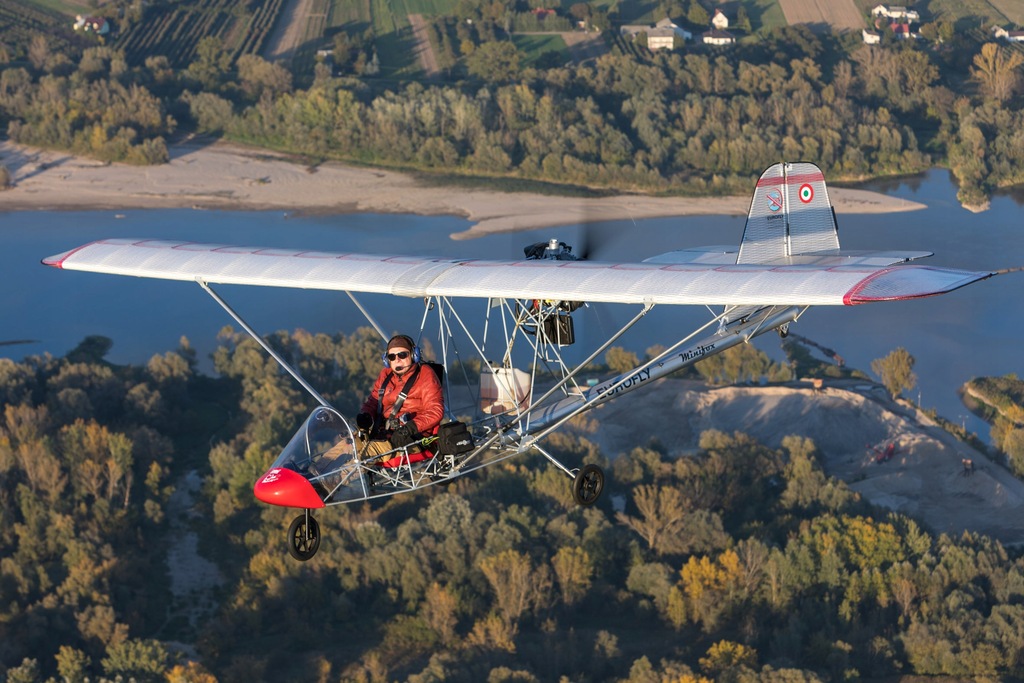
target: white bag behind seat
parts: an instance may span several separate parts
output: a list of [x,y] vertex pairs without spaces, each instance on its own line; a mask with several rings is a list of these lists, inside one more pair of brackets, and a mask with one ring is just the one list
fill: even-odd
[[493,367],[487,365],[482,368],[480,376],[480,392],[481,410],[484,414],[493,415],[524,410],[530,403],[532,393],[531,376],[526,372],[515,368]]

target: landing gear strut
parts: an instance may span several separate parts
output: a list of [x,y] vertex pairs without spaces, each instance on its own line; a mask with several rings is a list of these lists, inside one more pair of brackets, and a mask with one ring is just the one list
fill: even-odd
[[575,476],[572,483],[572,491],[575,502],[582,506],[588,506],[594,504],[598,499],[603,489],[604,483],[604,474],[599,466],[592,464],[586,464]]
[[315,555],[319,548],[321,538],[319,525],[308,509],[293,520],[288,531],[288,549],[292,557],[300,561],[307,561]]
[[554,465],[572,479],[572,493],[574,501],[580,506],[589,506],[595,503],[603,490],[605,477],[601,468],[594,464],[588,464],[577,470],[569,469],[541,447],[535,443],[531,445]]

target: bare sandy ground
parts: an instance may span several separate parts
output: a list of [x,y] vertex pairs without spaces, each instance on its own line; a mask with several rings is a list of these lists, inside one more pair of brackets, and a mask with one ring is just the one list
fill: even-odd
[[[987,534],[1010,546],[1024,543],[1024,484],[1009,472],[938,427],[924,413],[891,400],[879,385],[857,381],[837,382],[818,392],[809,387],[732,387],[710,389],[700,382],[665,379],[648,389],[598,407],[593,415],[601,424],[597,434],[586,436],[599,444],[604,454],[614,457],[656,437],[674,456],[694,452],[701,432],[712,428],[725,432],[743,431],[772,447],[779,447],[784,436],[792,434],[808,437],[815,442],[828,474],[844,481],[871,503],[909,515],[931,531],[958,535],[967,530]],[[884,447],[890,442],[898,444],[893,459],[878,464],[868,446]],[[966,477],[962,459],[973,458],[975,473]]]
[[[330,163],[312,169],[281,154],[227,144],[185,143],[171,147],[171,162],[159,166],[143,167],[99,162],[62,153],[42,151],[0,141],[0,162],[13,174],[14,188],[0,192],[0,205],[5,210],[60,210],[158,208],[183,208],[305,211],[327,213],[365,212],[463,216],[474,224],[466,231],[452,236],[459,239],[495,232],[507,232],[598,221],[693,215],[746,215],[750,197],[673,198],[626,195],[594,199],[567,198],[526,193],[507,193],[425,185],[410,174]],[[921,209],[924,205],[867,191],[832,188],[829,193],[838,213],[880,213]]]

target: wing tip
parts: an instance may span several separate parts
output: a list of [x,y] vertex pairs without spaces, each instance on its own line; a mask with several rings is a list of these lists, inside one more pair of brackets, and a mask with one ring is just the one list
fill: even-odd
[[987,271],[969,271],[919,266],[906,266],[884,269],[873,273],[856,284],[843,297],[843,305],[854,305],[890,301],[903,301],[929,297],[948,293],[966,286],[995,276],[999,272]]
[[95,244],[102,242],[101,240],[91,242],[61,253],[41,259],[40,264],[60,269],[64,269],[64,265],[68,259],[77,253]]

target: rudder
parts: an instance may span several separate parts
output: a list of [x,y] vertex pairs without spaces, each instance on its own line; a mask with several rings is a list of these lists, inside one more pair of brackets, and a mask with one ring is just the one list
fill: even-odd
[[791,256],[839,249],[838,230],[823,174],[816,165],[807,162],[774,164],[763,172],[755,187],[736,263],[784,263]]

